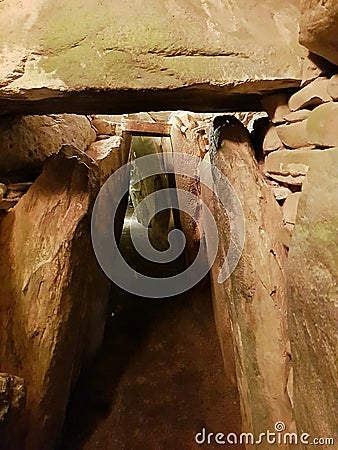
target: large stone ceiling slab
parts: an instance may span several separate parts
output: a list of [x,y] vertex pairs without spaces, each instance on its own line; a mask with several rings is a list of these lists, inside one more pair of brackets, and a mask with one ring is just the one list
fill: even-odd
[[262,92],[272,91],[298,86],[300,75],[300,58],[304,50],[298,43],[299,0],[288,0],[281,2],[273,0],[200,0],[85,0],[0,0],[0,107],[2,113],[14,111],[33,112],[57,112],[63,110],[71,112],[124,112],[140,110],[140,101],[147,107],[142,110],[187,107],[198,109],[220,109],[225,100],[229,100],[227,107],[235,108],[243,102],[243,94],[250,94],[254,103]]

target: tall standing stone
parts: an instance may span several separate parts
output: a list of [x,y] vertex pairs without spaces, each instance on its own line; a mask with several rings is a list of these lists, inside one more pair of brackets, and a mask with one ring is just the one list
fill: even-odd
[[[229,278],[222,284],[216,285],[218,301],[225,301],[229,314],[235,353],[237,380],[240,393],[243,428],[245,432],[252,432],[257,435],[264,430],[274,430],[275,423],[282,420],[289,430],[292,421],[290,401],[286,391],[289,368],[288,341],[286,326],[286,309],[284,293],[285,282],[283,268],[285,252],[278,238],[278,231],[282,224],[281,213],[272,193],[266,185],[255,161],[247,130],[238,120],[230,116],[224,116],[224,120],[228,124],[222,127],[218,147],[211,154],[211,163],[224,173],[237,193],[242,204],[246,225],[245,229],[246,235],[244,249],[238,265]],[[229,245],[229,220],[215,197],[212,206],[220,235],[220,244],[216,260],[212,268],[212,278],[217,279]],[[272,447],[265,443],[256,448],[268,450]],[[217,179],[214,180],[217,192]]]
[[[337,400],[338,396],[337,379],[338,368],[337,361],[337,345],[338,293],[337,289],[338,273],[337,244],[338,214],[337,207],[338,191],[337,186],[338,168],[338,148],[322,150],[321,164],[311,166],[303,186],[299,202],[297,216],[286,265],[289,328],[294,376],[294,409],[297,428],[299,433],[308,433],[315,437],[332,437],[337,441]],[[335,446],[322,446],[332,450]]]
[[[171,140],[174,152],[190,155],[194,158],[199,158],[203,159],[206,151],[207,134],[206,129],[207,125],[200,115],[188,112],[179,112],[172,116]],[[181,210],[179,214],[180,218],[180,224],[186,237],[185,255],[187,263],[191,264],[194,260],[197,254],[199,248],[201,236],[201,206],[197,200],[201,192],[200,183],[197,176],[194,178],[176,173],[175,180],[177,189],[187,191],[196,197],[196,201],[193,207],[194,213],[194,219],[190,216]],[[180,167],[176,167],[176,172],[184,172],[184,168]],[[187,168],[186,173],[192,172]],[[186,164],[190,164],[189,159]]]
[[[101,344],[104,333],[110,287],[110,282],[101,269],[94,254],[90,232],[91,211],[100,186],[110,174],[119,167],[114,153],[120,152],[124,142],[123,137],[116,146],[104,153],[92,148],[88,155],[71,146],[63,146],[59,154],[48,159],[40,175],[21,199],[0,221],[0,299],[0,359],[3,371],[16,374],[24,379],[27,387],[27,398],[16,433],[22,440],[15,446],[5,449],[45,450],[54,449],[56,437],[61,430],[71,388],[78,378],[81,367],[93,358]],[[103,204],[99,212],[105,218],[108,213]],[[119,223],[117,229],[122,230],[123,214]]]

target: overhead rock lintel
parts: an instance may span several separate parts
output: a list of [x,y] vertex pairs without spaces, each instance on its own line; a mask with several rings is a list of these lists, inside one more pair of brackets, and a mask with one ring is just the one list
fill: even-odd
[[110,0],[93,1],[31,0],[23,5],[19,0],[0,2],[0,84],[0,113],[22,112],[26,113],[69,112],[84,113],[91,112],[114,113],[183,108],[198,111],[249,110],[259,104],[245,96],[261,94],[265,90],[269,91],[297,86],[302,76],[300,58],[307,52],[298,44],[299,0],[287,0],[277,3],[273,0],[258,2],[251,0],[237,0],[233,3],[195,0],[191,1],[121,0],[118,7]]
[[88,89],[68,90],[51,88],[18,89],[14,90],[0,89],[0,114],[44,114],[69,112],[79,114],[118,114],[145,111],[175,110],[179,109],[200,112],[257,111],[262,109],[260,101],[263,96],[276,93],[285,93],[290,95],[300,86],[300,79],[272,79],[270,80],[250,80],[233,83],[199,83],[176,88],[169,87],[164,89],[160,88],[140,89],[97,89],[92,88]]

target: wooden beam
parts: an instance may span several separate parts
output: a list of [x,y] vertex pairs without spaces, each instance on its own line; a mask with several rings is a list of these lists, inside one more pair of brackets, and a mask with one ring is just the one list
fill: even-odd
[[162,122],[151,122],[132,120],[124,120],[121,125],[123,131],[130,132],[134,136],[158,136],[156,137],[164,136],[168,137],[170,134],[171,124],[166,123]]

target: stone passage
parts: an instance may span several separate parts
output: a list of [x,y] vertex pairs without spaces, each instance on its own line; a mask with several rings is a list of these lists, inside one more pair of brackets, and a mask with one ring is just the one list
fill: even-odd
[[[144,450],[196,448],[192,436],[203,427],[213,432],[241,431],[255,434],[273,430],[276,421],[283,421],[285,432],[310,435],[309,444],[278,444],[280,450],[306,449],[321,437],[323,449],[337,449],[337,283],[338,25],[337,0],[237,1],[119,1],[90,1],[4,0],[0,2],[0,327],[0,445],[6,450],[54,450],[57,445],[70,448]],[[229,220],[216,197],[198,181],[182,176],[152,179],[132,192],[135,205],[146,192],[168,185],[182,187],[195,195],[196,223],[180,212],[152,218],[151,233],[159,247],[166,248],[165,233],[177,223],[186,233],[187,247],[174,270],[192,262],[205,235],[200,199],[204,199],[216,218],[221,240],[208,279],[185,296],[159,306],[155,302],[126,297],[115,291],[95,259],[90,236],[90,219],[96,195],[108,177],[128,161],[133,140],[126,121],[151,121],[157,142],[138,136],[142,154],[146,142],[153,152],[181,151],[211,163],[209,174],[217,191],[216,167],[231,181],[242,203],[246,226],[245,248],[236,269],[222,285],[217,281],[229,247]],[[114,226],[117,241],[121,236],[128,199],[123,197]],[[98,222],[109,214],[103,202],[98,205]],[[184,111],[134,114],[144,110],[178,110]],[[262,443],[255,450],[271,450],[271,444]]]
[[[150,449],[159,450],[180,449],[199,449],[200,445],[195,442],[195,434],[205,428],[208,432],[241,433],[239,399],[236,386],[225,379],[220,349],[217,340],[208,280],[206,279],[187,294],[168,299],[153,299],[137,298],[115,287],[112,293],[111,316],[108,320],[106,334],[101,351],[90,369],[84,372],[70,402],[61,445],[62,450],[84,450],[105,449],[137,450]],[[126,221],[120,245],[124,255],[128,261],[133,261],[137,269],[154,276],[164,272],[174,274],[178,269],[170,265],[160,268],[154,263],[145,266],[136,253],[131,243],[128,221]],[[214,443],[207,448],[216,450],[219,446]],[[234,449],[244,450],[244,446],[235,444]]]

